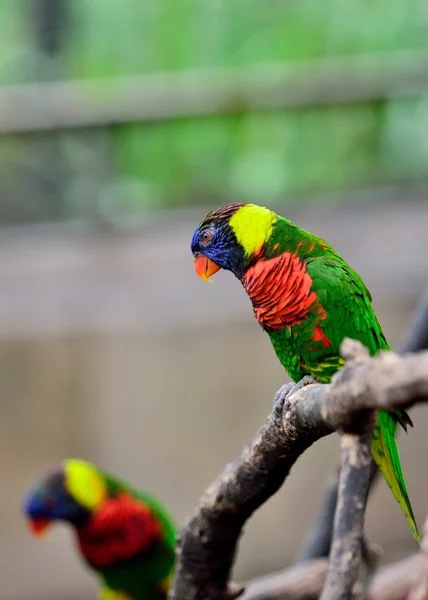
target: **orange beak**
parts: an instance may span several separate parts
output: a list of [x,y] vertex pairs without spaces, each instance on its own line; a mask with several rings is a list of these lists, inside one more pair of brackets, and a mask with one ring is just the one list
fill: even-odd
[[29,526],[30,530],[35,536],[39,537],[43,537],[51,523],[51,520],[44,518],[29,519]]
[[216,272],[222,268],[208,258],[201,255],[195,259],[194,263],[194,267],[196,272],[199,277],[205,281],[211,282],[210,276],[216,273]]

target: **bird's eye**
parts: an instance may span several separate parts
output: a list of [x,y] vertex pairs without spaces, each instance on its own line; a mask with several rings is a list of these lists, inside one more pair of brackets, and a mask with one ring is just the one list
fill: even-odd
[[206,244],[211,241],[211,237],[212,237],[210,232],[208,231],[203,231],[201,235],[201,241],[205,244]]

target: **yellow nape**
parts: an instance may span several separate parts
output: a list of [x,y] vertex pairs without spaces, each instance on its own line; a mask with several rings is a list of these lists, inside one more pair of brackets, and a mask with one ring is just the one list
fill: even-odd
[[78,503],[90,510],[96,510],[102,503],[106,497],[107,493],[106,484],[94,465],[85,461],[78,459],[66,459],[63,464],[65,475],[65,487]]
[[128,595],[118,591],[113,590],[107,587],[102,587],[99,593],[99,600],[132,600],[132,597]]
[[266,208],[252,204],[246,204],[237,210],[235,214],[230,218],[229,224],[232,228],[236,236],[238,242],[243,248],[247,256],[252,254],[262,246],[269,238],[272,232],[273,225],[277,218],[276,214]]

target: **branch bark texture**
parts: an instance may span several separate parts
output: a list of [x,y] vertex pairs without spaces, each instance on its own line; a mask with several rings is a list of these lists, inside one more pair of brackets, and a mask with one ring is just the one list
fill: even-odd
[[[177,549],[177,564],[169,596],[170,600],[224,600],[238,597],[239,591],[229,589],[229,580],[239,538],[244,524],[254,511],[279,489],[296,460],[312,443],[335,430],[353,437],[353,443],[342,442],[342,466],[349,471],[347,486],[353,473],[359,472],[359,483],[368,476],[365,447],[374,411],[378,409],[407,408],[415,403],[426,399],[428,392],[428,352],[404,356],[384,352],[371,359],[362,344],[346,339],[342,345],[342,354],[349,363],[327,385],[285,386],[277,393],[274,411],[236,461],[228,465],[203,495],[195,511],[181,531]],[[353,514],[349,518],[358,528],[358,538],[362,529],[362,517],[364,513],[364,504],[352,507]],[[358,551],[351,535],[349,544],[351,555],[356,557],[351,569],[354,574],[359,562]],[[354,454],[357,449],[363,453],[364,459],[357,459]],[[364,464],[358,469],[358,460],[363,460]],[[337,557],[343,552],[337,548]]]

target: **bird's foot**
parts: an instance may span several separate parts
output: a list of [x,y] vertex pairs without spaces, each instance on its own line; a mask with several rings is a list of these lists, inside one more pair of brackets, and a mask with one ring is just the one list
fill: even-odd
[[272,414],[274,421],[278,424],[282,422],[282,418],[284,406],[285,401],[290,392],[294,387],[295,384],[292,382],[283,385],[276,393],[274,397],[273,404]]
[[307,385],[318,384],[317,380],[313,378],[313,377],[309,375],[305,375],[300,381],[295,384],[294,385],[293,393],[307,386]]
[[296,383],[292,382],[285,384],[279,389],[275,395],[273,402],[273,406],[272,415],[274,420],[276,424],[282,423],[282,421],[284,410],[284,405],[287,397],[297,391],[308,385],[312,384],[317,383],[311,376],[305,375],[300,381]]

